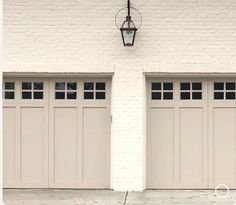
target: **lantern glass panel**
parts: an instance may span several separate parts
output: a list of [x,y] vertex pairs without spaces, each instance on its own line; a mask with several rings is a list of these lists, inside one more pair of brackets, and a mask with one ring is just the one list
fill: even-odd
[[134,30],[123,30],[123,34],[124,42],[126,45],[132,45],[133,43],[135,32]]
[[131,21],[131,17],[127,16],[126,19],[123,24],[120,30],[121,30],[124,46],[133,46],[136,30],[137,30],[132,20]]

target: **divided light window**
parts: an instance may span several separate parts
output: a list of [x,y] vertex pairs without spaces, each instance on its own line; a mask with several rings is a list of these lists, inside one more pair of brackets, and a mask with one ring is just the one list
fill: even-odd
[[3,90],[3,95],[4,99],[15,99],[15,83],[13,82],[5,82],[3,86],[4,92]]
[[55,85],[55,99],[57,100],[61,100],[65,99],[69,100],[73,100],[77,99],[77,83],[75,82],[56,82]]
[[173,98],[173,83],[171,82],[153,82],[151,85],[152,92],[151,93],[151,99],[154,100],[172,100]]
[[44,87],[43,82],[22,82],[22,88],[21,86],[22,92],[22,99],[43,99],[43,89]]
[[84,99],[87,100],[97,99],[98,100],[102,100],[106,99],[106,83],[104,82],[85,82],[84,85]]
[[214,99],[217,100],[235,100],[236,98],[236,83],[234,82],[215,82],[214,85]]
[[193,83],[187,82],[181,82],[180,85],[180,99],[183,100],[201,100],[202,98],[202,83],[200,82],[191,82]]

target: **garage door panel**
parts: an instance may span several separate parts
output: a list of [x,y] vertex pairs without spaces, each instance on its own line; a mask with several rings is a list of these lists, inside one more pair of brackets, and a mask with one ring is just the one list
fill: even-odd
[[87,184],[99,184],[104,186],[108,188],[109,186],[109,169],[110,165],[109,160],[109,138],[110,128],[109,124],[110,124],[109,110],[105,107],[87,107],[83,109],[83,152],[82,156],[83,166],[83,174],[82,183]]
[[214,131],[213,130],[214,140],[214,149],[213,147],[214,153],[213,152],[214,160],[214,178],[215,184],[220,183],[224,183],[230,185],[234,184],[235,186],[236,180],[236,162],[235,158],[236,154],[236,108],[214,108],[213,115],[214,123],[213,127]]
[[[160,188],[160,184],[164,184],[161,188],[214,188],[219,184],[225,184],[232,188],[236,188],[236,97],[236,83],[235,79],[205,79],[181,78],[171,79],[148,79],[148,106],[147,149],[147,167],[151,169],[147,173],[147,180],[148,188]],[[166,153],[156,151],[155,149],[162,150],[169,150],[170,145],[162,143],[159,138],[163,138],[163,134],[160,130],[164,127],[168,127],[171,122],[170,117],[166,114],[161,114],[155,110],[162,109],[169,109],[171,103],[175,111],[174,126],[174,140],[168,142],[174,144],[174,174],[176,179],[172,187],[168,186],[168,179],[162,178],[162,172],[170,172],[171,168],[163,166],[162,162],[166,157]],[[165,87],[166,82],[173,82],[173,99],[165,99],[163,93],[171,91]],[[155,151],[155,155],[160,155],[153,157],[148,153]],[[150,176],[156,183],[152,183]]]
[[15,178],[15,140],[16,134],[15,136],[16,130],[16,121],[15,123],[16,117],[16,108],[14,107],[4,107],[3,110],[3,159],[3,180],[4,186],[8,186],[8,184],[10,184],[14,182]]
[[3,101],[4,105],[3,116],[4,123],[3,128],[3,140],[4,146],[3,150],[4,164],[4,188],[11,188],[110,188],[110,100],[111,90],[110,79],[106,78],[48,78],[16,77],[18,78],[5,78],[3,84]]
[[[180,188],[187,188],[208,188],[208,169],[207,165],[208,161],[208,138],[207,134],[208,112],[207,108],[208,104],[207,100],[208,96],[208,83],[206,80],[186,78],[187,79],[163,79],[165,78],[155,79],[153,78],[148,81],[148,106],[147,145],[147,167],[149,168],[147,171],[147,188]],[[166,139],[162,129],[169,131],[164,131],[170,136],[169,140],[164,143]],[[171,156],[170,160],[169,166],[165,166],[166,160],[166,156]],[[173,93],[172,98],[165,98],[165,93]],[[168,85],[172,82],[173,86],[167,86]],[[152,95],[158,93],[160,94],[158,96]],[[164,110],[169,112],[161,112]],[[148,154],[150,153],[154,153],[154,155]]]
[[44,171],[45,150],[44,131],[44,107],[26,107],[21,109],[20,113],[21,119],[21,148],[20,146],[21,154],[21,180],[23,184],[41,184],[44,182],[46,173]]
[[[50,187],[57,188],[110,188],[110,86],[107,80],[99,79],[82,79],[63,78],[50,81],[50,89],[51,93],[50,98],[50,117],[52,128],[51,126],[50,143],[50,148],[55,151],[50,154]],[[96,94],[102,92],[103,96],[102,97]],[[77,95],[71,95],[73,93]]]
[[180,167],[179,165],[180,173],[180,183],[184,186],[204,186],[205,173],[204,166],[204,142],[203,138],[204,128],[203,122],[204,124],[204,112],[203,108],[180,108],[179,116],[180,118],[180,139],[179,143],[180,147]]
[[71,108],[54,108],[54,120],[55,118],[54,127],[54,164],[54,183],[62,186],[69,184],[75,184],[76,186],[77,180],[77,122],[77,108],[69,107]]
[[174,108],[152,108],[150,114],[149,118],[150,134],[148,145],[149,145],[148,154],[148,165],[147,169],[148,175],[148,183],[147,183],[150,187],[154,186],[159,187],[171,186],[174,182],[174,149],[173,145],[174,135]]

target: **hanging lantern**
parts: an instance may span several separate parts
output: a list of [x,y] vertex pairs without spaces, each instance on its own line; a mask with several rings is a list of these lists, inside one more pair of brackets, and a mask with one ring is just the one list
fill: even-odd
[[122,27],[120,29],[121,33],[124,46],[133,46],[134,44],[137,28],[135,26],[132,20],[131,21],[131,16],[127,16],[126,19],[122,25]]
[[124,47],[125,46],[133,46],[134,44],[136,33],[138,29],[137,29],[135,25],[131,19],[130,10],[131,6],[130,8],[130,0],[128,0],[127,6],[128,10],[128,14],[120,29],[122,37]]

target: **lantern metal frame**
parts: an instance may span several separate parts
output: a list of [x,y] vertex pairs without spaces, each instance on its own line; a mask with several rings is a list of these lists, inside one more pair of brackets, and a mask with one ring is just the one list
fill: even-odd
[[[125,7],[119,10],[119,11],[116,16],[115,21],[117,27],[120,31],[122,36],[123,45],[126,46],[133,46],[134,44],[135,39],[137,30],[141,27],[142,23],[142,16],[140,12],[136,9],[132,7],[130,7],[130,0],[128,0],[127,5],[127,7]],[[128,15],[126,16],[126,20],[125,20],[120,28],[117,26],[116,19],[118,15],[121,10],[125,9],[127,8],[128,10]],[[131,15],[130,14],[131,8],[138,12],[138,13],[140,16],[141,22],[138,28],[137,29],[134,23],[131,19]],[[133,32],[133,34],[132,39],[133,37],[131,44],[130,42],[128,43],[125,42],[125,38],[124,33],[128,31]],[[128,25],[128,27],[125,27],[125,25]],[[129,27],[129,25],[132,25],[132,27]]]
[[[124,47],[125,46],[133,46],[134,44],[135,39],[136,35],[137,27],[136,29],[135,25],[131,19],[131,16],[127,16],[125,21],[123,23],[121,28],[120,29],[122,37]],[[127,31],[133,32],[133,38],[131,43],[126,43],[125,41],[124,32],[129,32]],[[130,28],[132,27],[124,27],[125,24],[133,24],[134,27]]]

